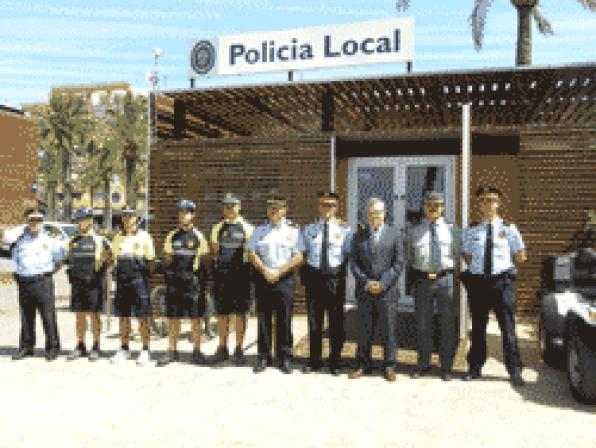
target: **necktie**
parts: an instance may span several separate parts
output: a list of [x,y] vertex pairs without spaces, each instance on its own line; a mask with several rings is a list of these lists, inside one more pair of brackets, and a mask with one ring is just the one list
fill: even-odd
[[484,257],[484,275],[492,275],[492,262],[493,256],[492,258],[493,248],[493,236],[492,238],[493,230],[492,223],[488,223],[486,237]]
[[329,223],[325,221],[324,225],[323,236],[322,240],[321,253],[321,263],[320,267],[322,272],[325,272],[329,270],[329,259],[328,255],[329,239]]
[[439,273],[441,270],[440,249],[436,233],[437,223],[430,223],[431,241],[430,251],[431,265],[434,273]]

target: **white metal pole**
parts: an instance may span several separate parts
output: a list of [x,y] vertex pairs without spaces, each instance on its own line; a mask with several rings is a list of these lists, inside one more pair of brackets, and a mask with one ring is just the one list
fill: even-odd
[[[469,202],[471,155],[470,134],[471,105],[469,103],[462,106],[462,141],[461,170],[461,225],[462,231],[469,225]],[[467,324],[467,296],[465,288],[460,283],[460,339],[466,338]],[[462,270],[465,269],[462,262]]]
[[331,137],[330,148],[330,191],[335,191],[336,175],[336,139],[335,135]]

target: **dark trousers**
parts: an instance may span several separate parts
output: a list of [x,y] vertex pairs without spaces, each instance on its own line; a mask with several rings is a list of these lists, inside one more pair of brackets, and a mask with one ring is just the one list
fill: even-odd
[[345,298],[345,269],[336,274],[324,275],[319,270],[309,269],[306,284],[306,290],[310,352],[310,364],[316,367],[322,365],[322,337],[324,316],[325,310],[328,314],[329,328],[330,352],[329,359],[331,367],[339,367],[344,340],[344,317],[343,310]]
[[36,317],[36,311],[39,311],[41,317],[46,339],[45,350],[60,350],[60,345],[57,324],[55,305],[54,283],[51,274],[30,279],[21,276],[17,279],[19,295],[19,302],[21,325],[19,348],[32,351],[36,343],[36,333],[35,329]]
[[370,370],[372,366],[372,344],[376,326],[380,325],[381,332],[384,343],[384,366],[387,368],[394,368],[396,364],[397,335],[396,331],[397,323],[397,300],[393,299],[385,299],[373,296],[367,293],[362,293],[358,298],[357,312],[358,342],[358,348],[357,359],[358,367],[366,370]]
[[433,339],[433,325],[434,305],[436,300],[439,313],[439,351],[441,370],[448,372],[452,370],[454,356],[457,345],[456,324],[456,308],[454,298],[453,274],[448,274],[435,280],[421,278],[414,283],[415,297],[415,314],[417,329],[418,368],[424,370],[429,368]]
[[502,336],[503,352],[506,367],[510,374],[521,369],[522,365],[515,330],[515,310],[513,296],[513,283],[511,279],[504,276],[496,277],[478,277],[471,280],[467,288],[469,297],[470,309],[472,320],[472,329],[471,346],[467,358],[470,371],[476,370],[480,371],[486,360],[487,355],[486,332],[489,311],[492,309],[495,313]]
[[255,292],[257,304],[258,336],[258,355],[260,360],[266,360],[271,359],[272,339],[272,326],[273,314],[275,314],[276,324],[276,355],[280,360],[291,359],[293,343],[292,338],[292,311],[295,281],[293,273],[284,277],[275,284],[270,284],[259,274],[255,274]]

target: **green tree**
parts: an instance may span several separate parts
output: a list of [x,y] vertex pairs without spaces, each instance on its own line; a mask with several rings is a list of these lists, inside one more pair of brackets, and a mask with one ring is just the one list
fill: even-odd
[[[553,34],[553,30],[551,25],[541,10],[540,0],[510,0],[512,4],[517,10],[518,22],[518,33],[516,49],[516,65],[531,65],[531,16],[533,16],[537,24],[539,31],[544,34]],[[487,11],[494,0],[474,0],[474,6],[470,19],[475,47],[477,50],[481,50]],[[593,12],[596,11],[596,0],[577,0],[587,9]],[[397,0],[397,11],[405,11],[409,6],[410,0]]]
[[126,202],[129,207],[136,208],[137,204],[137,198],[140,182],[144,179],[145,173],[144,164],[139,164],[147,155],[147,106],[146,99],[142,97],[135,97],[131,92],[127,92],[125,96],[115,102],[114,107],[114,120],[108,141],[115,151],[121,154],[123,158],[123,167],[126,189]]
[[63,205],[64,219],[70,222],[72,215],[72,207],[73,189],[71,163],[73,157],[77,152],[79,148],[86,146],[93,129],[93,125],[88,119],[87,109],[83,99],[78,96],[67,94],[56,94],[51,97],[47,110],[41,116],[41,131],[44,153],[40,168],[46,179],[50,196],[50,208],[55,211],[55,185],[60,184],[64,196]]

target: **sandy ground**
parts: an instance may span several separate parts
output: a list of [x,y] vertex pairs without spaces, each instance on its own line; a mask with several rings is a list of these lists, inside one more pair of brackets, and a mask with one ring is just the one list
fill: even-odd
[[[596,443],[596,408],[577,404],[569,393],[564,373],[544,365],[538,359],[530,327],[520,326],[518,330],[528,385],[516,391],[510,386],[501,359],[500,340],[495,325],[491,322],[490,355],[481,381],[465,383],[458,379],[445,383],[435,376],[418,380],[409,379],[413,364],[405,360],[399,368],[397,383],[387,383],[378,375],[350,381],[345,374],[335,378],[326,373],[306,375],[296,369],[293,375],[284,375],[274,367],[259,375],[252,374],[251,366],[197,367],[189,364],[191,345],[186,339],[179,348],[185,353],[181,362],[162,368],[152,366],[139,367],[132,361],[114,366],[104,359],[92,364],[85,359],[68,363],[63,356],[51,364],[43,359],[44,336],[38,319],[37,357],[14,363],[10,359],[18,344],[19,323],[15,285],[0,286],[0,447],[91,447],[128,446],[151,447],[274,446],[397,446],[401,448],[434,446],[457,447],[594,447]],[[74,346],[74,318],[67,310],[68,301],[60,300],[59,304],[59,325],[63,349],[68,350]],[[297,353],[306,345],[306,318],[297,315],[293,324]],[[256,320],[251,318],[245,346],[252,365],[256,351]],[[111,331],[102,337],[102,348],[108,356],[118,347],[115,320]],[[166,339],[155,339],[151,344],[154,360],[166,347]],[[215,352],[217,340],[210,340],[202,345],[207,355]],[[399,360],[413,359],[410,352],[403,350]],[[137,339],[130,347],[136,352],[140,347]]]

